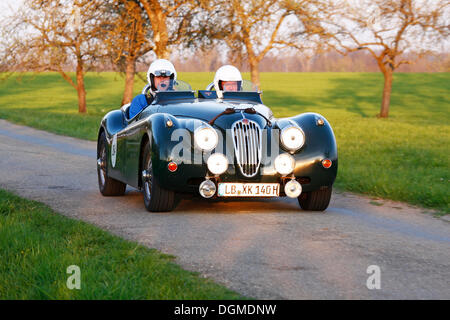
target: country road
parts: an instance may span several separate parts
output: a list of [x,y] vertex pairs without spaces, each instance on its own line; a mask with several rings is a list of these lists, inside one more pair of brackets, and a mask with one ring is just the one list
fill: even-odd
[[[124,197],[106,198],[100,195],[97,184],[95,143],[56,135],[0,120],[0,188],[10,190],[23,197],[43,202],[64,215],[89,222],[120,236],[176,256],[176,262],[186,269],[196,271],[244,295],[264,299],[450,299],[450,222],[423,212],[425,210],[400,203],[370,198],[336,191],[326,213],[300,211],[296,201],[288,198],[256,201],[208,201],[197,198],[181,200],[176,209],[170,213],[150,213],[145,210],[141,194],[130,187]],[[371,264],[381,268],[381,289],[368,290],[366,283],[369,276],[366,271]]]

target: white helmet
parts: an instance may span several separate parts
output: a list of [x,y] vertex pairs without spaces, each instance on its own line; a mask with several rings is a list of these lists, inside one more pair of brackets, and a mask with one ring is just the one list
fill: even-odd
[[238,88],[239,92],[242,84],[242,77],[240,71],[235,67],[231,65],[224,65],[217,70],[214,79],[214,87],[216,91],[219,98],[223,97],[222,91],[223,93],[222,87],[220,82],[223,81],[237,81],[238,83]]
[[176,81],[177,75],[174,65],[169,61],[165,59],[156,59],[150,66],[147,73],[147,79],[150,86],[150,92],[153,94],[157,89],[155,86],[154,81],[154,77],[157,76],[169,76],[171,80]]

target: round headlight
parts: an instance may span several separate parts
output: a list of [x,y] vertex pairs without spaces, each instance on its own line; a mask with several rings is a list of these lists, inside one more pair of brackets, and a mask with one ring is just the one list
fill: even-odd
[[286,148],[290,151],[295,151],[301,148],[304,144],[305,140],[305,136],[303,132],[300,128],[292,126],[286,128],[281,131],[281,141],[284,147]]
[[194,139],[195,143],[199,148],[204,150],[206,151],[210,151],[212,150],[217,146],[218,142],[218,136],[215,130],[211,128],[207,127],[204,127],[197,129],[194,134]]
[[214,153],[208,158],[207,163],[208,169],[214,174],[219,175],[223,173],[227,170],[228,166],[228,161],[224,154],[218,153]]
[[294,158],[290,155],[286,153],[277,156],[274,163],[275,168],[277,172],[283,175],[285,175],[289,174],[293,171],[295,166],[295,162]]

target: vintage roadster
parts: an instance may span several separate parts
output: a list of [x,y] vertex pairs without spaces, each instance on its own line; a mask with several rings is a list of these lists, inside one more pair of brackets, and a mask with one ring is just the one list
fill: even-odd
[[197,98],[188,83],[177,80],[172,87],[172,91],[157,92],[152,103],[130,120],[128,113],[130,105],[125,105],[120,109],[109,112],[102,120],[98,134],[97,167],[100,192],[105,196],[124,195],[127,184],[143,191],[145,208],[150,211],[171,211],[174,207],[176,194],[197,193],[204,198],[281,197],[286,196],[297,199],[301,208],[305,210],[324,211],[329,205],[338,165],[336,141],[331,126],[324,117],[316,113],[304,113],[288,118],[275,119],[270,109],[261,102],[261,92],[252,89],[252,84],[246,81],[239,92],[224,92],[219,99],[211,84],[206,90],[199,90]]

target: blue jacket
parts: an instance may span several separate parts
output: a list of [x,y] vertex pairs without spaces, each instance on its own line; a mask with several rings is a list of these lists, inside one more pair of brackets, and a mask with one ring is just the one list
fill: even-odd
[[131,105],[129,109],[129,116],[130,120],[132,118],[148,105],[150,104],[152,99],[150,97],[150,101],[148,101],[148,99],[145,94],[142,94],[138,95],[132,100]]

